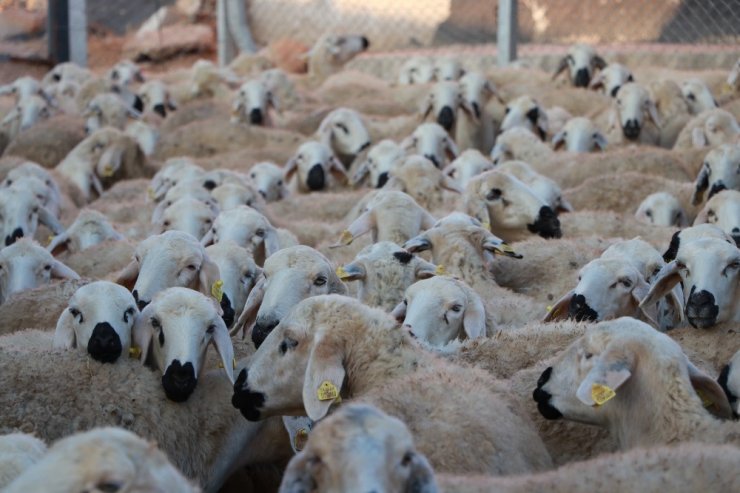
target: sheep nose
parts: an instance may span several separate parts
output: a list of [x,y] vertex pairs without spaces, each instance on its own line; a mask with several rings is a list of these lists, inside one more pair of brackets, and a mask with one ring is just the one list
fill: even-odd
[[376,188],[382,188],[387,182],[389,177],[388,172],[382,172],[378,177]]
[[623,127],[623,134],[627,139],[632,140],[636,140],[639,136],[641,128],[639,122],[635,119],[629,119]]
[[250,111],[250,123],[254,125],[262,125],[263,123],[263,115],[261,109],[257,108],[255,108]]
[[213,180],[209,179],[203,183],[203,186],[205,189],[210,191],[216,188],[218,184]]
[[164,104],[157,104],[153,106],[153,111],[163,117],[163,118],[166,117],[166,110]]
[[578,321],[596,321],[598,318],[598,313],[588,305],[584,295],[580,294],[575,294],[571,299],[569,306],[569,317],[573,318]]
[[142,99],[137,95],[136,94],[133,104],[133,109],[134,109],[140,113],[143,112],[144,108],[144,104]]
[[187,400],[194,390],[197,384],[197,380],[192,363],[188,362],[183,365],[176,358],[167,368],[162,378],[162,383],[166,396],[171,400],[177,402],[183,402]]
[[550,404],[550,402],[552,395],[548,392],[542,389],[542,388],[550,379],[553,369],[552,367],[548,367],[540,376],[537,382],[537,386],[533,392],[533,399],[537,404],[538,410],[545,419],[554,420],[562,417],[562,413],[560,411]]
[[259,408],[263,407],[265,401],[265,397],[264,393],[251,391],[247,383],[248,369],[243,369],[239,374],[234,384],[233,388],[234,392],[231,401],[233,407],[240,410],[241,414],[249,421],[257,421],[261,418]]
[[590,80],[590,76],[588,70],[585,68],[580,68],[576,73],[574,81],[574,85],[577,87],[588,87]]
[[258,318],[253,329],[251,338],[256,348],[259,348],[271,331],[279,324],[279,320],[275,319],[262,318]]
[[714,195],[722,191],[727,189],[726,185],[721,181],[714,183],[711,188],[709,193],[708,198],[710,198]]
[[121,354],[122,350],[122,344],[119,336],[108,322],[103,322],[96,325],[88,342],[87,351],[94,359],[103,363],[112,363],[116,361]]
[[716,324],[716,320],[719,312],[719,308],[716,304],[714,295],[706,290],[696,291],[696,286],[692,287],[690,296],[686,306],[686,314],[690,324],[696,328],[707,328]]
[[24,236],[23,231],[21,228],[16,228],[12,233],[11,235],[7,236],[6,237],[5,241],[5,245],[8,246],[12,244],[17,240],[23,237]]
[[226,293],[222,293],[222,299],[220,303],[223,313],[222,319],[227,327],[231,327],[234,322],[235,315],[235,311],[229,298]]
[[315,164],[310,170],[308,174],[307,181],[307,185],[309,189],[315,191],[322,190],[325,185],[325,176],[323,168],[320,164]]
[[562,236],[562,232],[560,228],[560,223],[555,212],[548,206],[542,206],[540,210],[537,218],[533,224],[528,224],[527,227],[529,231],[538,235],[544,238],[559,238]]
[[452,109],[448,106],[444,106],[440,112],[438,116],[437,121],[445,130],[449,132],[451,130],[454,123],[454,113]]
[[362,35],[361,40],[363,50],[367,50],[369,48],[370,44],[370,43],[367,37],[363,36]]

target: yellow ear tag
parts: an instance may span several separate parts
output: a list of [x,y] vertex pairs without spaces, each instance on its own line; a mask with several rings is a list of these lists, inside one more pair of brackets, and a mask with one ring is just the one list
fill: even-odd
[[53,240],[54,240],[55,236],[53,235],[49,235],[48,240],[48,244],[46,245],[50,245]]
[[338,266],[335,272],[338,277],[342,280],[348,279],[349,275],[346,271],[343,266]]
[[446,271],[444,265],[437,265],[435,271],[435,275],[439,276],[443,276],[446,275]]
[[344,230],[341,234],[339,242],[342,244],[347,245],[351,244],[353,240],[353,236],[351,232],[347,230]]
[[320,401],[335,400],[339,396],[339,392],[336,386],[330,381],[327,380],[322,382],[318,389],[317,396]]
[[546,308],[547,312],[551,312],[553,310],[553,306],[549,305]]
[[152,188],[148,188],[147,191],[148,197],[153,200],[155,199],[155,192]]
[[512,247],[505,243],[503,243],[498,247],[502,252],[515,254],[516,253]]
[[111,166],[108,165],[103,168],[102,176],[107,178],[113,176],[114,172],[114,168]]
[[594,383],[592,386],[592,391],[591,396],[595,403],[600,406],[602,405],[617,395],[609,386]]
[[136,359],[140,358],[141,354],[141,348],[133,346],[129,348],[129,357],[135,359]]
[[726,83],[725,83],[722,88],[721,93],[723,95],[733,92],[733,88],[730,84]]
[[302,451],[305,447],[307,443],[308,439],[308,431],[304,428],[300,428],[296,433],[294,440],[294,448],[298,451]]
[[710,407],[714,404],[713,401],[709,400],[703,393],[698,390],[695,389],[696,392],[702,403],[705,408],[709,408]]
[[484,221],[483,223],[482,221],[482,227],[489,231],[491,230],[491,224],[488,222]]
[[223,280],[216,280],[212,285],[211,290],[211,294],[219,303],[222,301],[223,295],[223,284],[224,284]]
[[[236,360],[234,357],[232,360],[232,369],[236,369]],[[218,364],[218,368],[224,368],[224,366],[223,362],[219,362]]]

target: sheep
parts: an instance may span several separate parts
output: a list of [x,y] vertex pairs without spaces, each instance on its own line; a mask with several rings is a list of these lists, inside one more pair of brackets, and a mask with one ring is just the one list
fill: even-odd
[[415,449],[411,433],[402,421],[386,414],[374,406],[365,404],[348,404],[322,421],[310,434],[305,448],[289,462],[281,484],[280,493],[295,493],[312,489],[325,492],[356,491],[415,491],[429,493],[436,493],[434,475],[427,459]]
[[337,108],[330,113],[322,120],[317,132],[317,136],[322,143],[330,148],[336,157],[349,169],[353,161],[371,145],[370,135],[358,112],[347,108]]
[[415,282],[435,275],[438,271],[436,266],[424,260],[405,251],[395,243],[384,241],[367,246],[360,251],[352,262],[343,265],[337,268],[337,275],[343,282],[358,281],[357,298],[366,305],[378,307],[387,311],[391,311],[403,297],[404,291]]
[[573,115],[567,110],[559,106],[554,106],[545,110],[548,129],[548,137],[552,136],[562,130],[567,122],[573,118]]
[[735,245],[716,238],[702,238],[683,243],[677,249],[676,258],[663,267],[640,306],[649,306],[668,294],[679,281],[684,288],[685,316],[693,327],[706,329],[724,321],[740,321],[740,305],[737,301],[738,292],[736,286],[740,268],[740,251]]
[[117,276],[116,282],[130,288],[139,308],[142,309],[148,305],[155,294],[169,287],[189,287],[198,288],[202,293],[210,294],[214,285],[220,278],[218,266],[208,257],[199,241],[190,234],[180,231],[168,231],[158,235],[152,235],[137,245],[133,259]]
[[271,92],[261,80],[253,79],[245,83],[240,87],[232,106],[232,123],[248,123],[252,125],[274,126],[272,120],[269,110],[279,111],[279,106],[276,99]]
[[463,99],[472,110],[472,115],[465,112],[461,114],[456,127],[455,140],[461,150],[473,148],[485,154],[489,154],[493,146],[495,135],[497,131],[497,125],[489,105],[503,102],[502,98],[492,83],[480,72],[468,72],[459,81],[460,91]]
[[701,79],[693,78],[683,82],[681,85],[681,91],[688,105],[691,114],[696,115],[704,111],[717,108],[718,105],[708,86]]
[[740,246],[740,192],[736,190],[725,190],[716,194],[708,200],[704,207],[697,216],[694,222],[694,226],[707,223],[716,225],[734,240],[736,245]]
[[415,236],[421,231],[432,227],[436,220],[409,195],[403,192],[392,190],[380,190],[368,201],[361,215],[350,224],[342,233],[340,244],[348,245],[361,235],[371,232],[372,238],[372,243],[383,242],[389,242],[400,244]]
[[708,152],[704,159],[703,165],[695,180],[695,189],[691,200],[693,205],[700,205],[704,200],[704,194],[708,190],[708,194],[707,199],[711,199],[713,195],[722,190],[728,189],[733,190],[740,190],[740,179],[737,175],[738,166],[740,166],[740,143],[736,144],[724,144]]
[[223,91],[222,86],[226,85],[235,89],[241,83],[240,79],[227,67],[223,68],[218,67],[211,60],[199,59],[192,66],[190,70],[188,89],[185,96],[190,98],[207,97],[211,97],[219,95]]
[[250,251],[258,265],[263,265],[266,258],[283,248],[296,245],[298,241],[289,231],[275,228],[265,216],[248,206],[240,206],[235,208],[219,213],[211,227],[201,241],[202,245],[215,244],[224,241],[232,241]]
[[34,95],[27,98],[21,99],[15,106],[0,122],[0,131],[6,134],[9,140],[15,137],[21,132],[30,128],[42,119],[48,119],[52,114],[49,104],[45,99],[39,96]]
[[155,234],[162,233],[168,231],[182,231],[190,234],[200,241],[211,229],[217,214],[211,206],[193,197],[184,197],[174,201],[162,211],[155,225]]
[[123,354],[128,356],[132,345],[132,329],[139,312],[134,299],[130,292],[123,287],[107,281],[98,281],[80,287],[69,300],[68,305],[57,321],[52,345],[56,349],[77,349],[89,353],[92,358],[103,363],[113,363]]
[[476,149],[467,149],[461,153],[458,157],[443,169],[443,173],[453,179],[457,184],[460,189],[464,189],[472,178],[486,171],[494,169],[493,163],[484,155]]
[[330,147],[320,142],[314,141],[309,141],[300,145],[292,157],[284,166],[284,180],[288,183],[295,174],[295,190],[300,193],[307,193],[311,191],[319,191],[331,187],[336,183],[345,184],[348,180],[343,164],[335,157]]
[[271,162],[261,162],[252,166],[249,170],[248,178],[254,185],[260,195],[268,202],[272,202],[280,200],[286,197],[287,191],[283,179],[283,172],[278,166]]
[[320,82],[337,72],[348,62],[360,53],[367,50],[370,44],[368,40],[365,36],[353,35],[340,35],[328,33],[320,37],[316,42],[307,55],[308,71],[309,78],[316,82]]
[[[153,210],[151,219],[153,223],[160,222],[164,212],[168,208],[177,201],[184,198],[190,198],[195,199],[210,207],[214,213],[218,214],[219,211],[216,199],[211,194],[205,185],[206,181],[205,175],[202,175],[197,178],[181,181],[168,189],[163,198],[156,206]],[[215,182],[211,182],[215,188]]]
[[0,304],[5,303],[14,294],[50,283],[52,278],[63,279],[79,279],[78,274],[65,265],[55,259],[42,247],[30,239],[22,238],[0,251]]
[[738,398],[740,395],[740,371],[737,370],[740,368],[740,349],[723,368],[718,378],[718,382],[725,392],[729,402],[733,409],[734,416],[737,420],[740,414],[740,402]]
[[134,139],[146,157],[151,156],[155,152],[160,135],[159,129],[145,122],[136,120],[129,123],[124,129],[125,133]]
[[47,445],[36,437],[25,433],[10,433],[12,434],[0,435],[0,488],[4,489],[17,477],[40,460],[47,451]]
[[460,62],[456,58],[448,57],[434,59],[434,69],[433,67],[434,80],[439,81],[458,81],[465,73],[465,72]]
[[662,226],[684,227],[688,225],[688,219],[686,213],[677,198],[673,195],[667,192],[656,192],[646,197],[640,204],[635,213],[635,218],[646,224],[652,224]]
[[368,178],[372,188],[382,188],[386,183],[392,170],[398,167],[403,159],[405,153],[402,147],[394,141],[389,139],[384,139],[379,142],[370,148],[364,160],[357,167],[351,177],[351,185],[357,186]]
[[[402,328],[421,340],[433,346],[442,347],[457,339],[473,339],[483,337],[489,334],[485,306],[479,295],[463,282],[447,276],[438,276],[416,282],[407,288],[402,299],[391,313],[398,320],[403,320]],[[494,327],[490,327],[490,333],[493,334]]]
[[459,151],[455,143],[450,135],[445,130],[442,126],[436,123],[422,123],[407,137],[400,144],[407,154],[418,154],[428,159],[433,162],[435,166],[441,169],[446,165],[448,156],[451,161],[459,155]]
[[216,200],[219,211],[226,211],[242,205],[252,207],[259,211],[263,211],[265,206],[265,199],[256,189],[251,183],[241,182],[243,183],[234,183],[230,182],[219,185],[211,191],[211,196]]
[[604,69],[607,65],[603,58],[597,55],[593,47],[586,44],[575,44],[569,48],[567,55],[561,59],[555,72],[552,77],[553,80],[561,73],[569,68],[570,82],[573,86],[587,88],[596,71]]
[[491,151],[490,156],[494,165],[510,160],[521,160],[530,163],[537,163],[548,158],[553,155],[553,149],[545,143],[527,128],[516,126],[508,130],[503,131],[497,138],[494,146]]
[[633,81],[620,86],[609,114],[607,137],[609,143],[622,143],[626,141],[656,145],[660,143],[661,135],[660,128],[662,124],[655,102],[646,88]]
[[564,418],[607,428],[617,441],[620,450],[686,441],[702,442],[715,444],[726,442],[737,444],[737,423],[723,423],[715,417],[729,418],[732,412],[722,387],[692,364],[675,341],[642,322],[625,317],[612,321],[599,323],[587,329],[585,334],[570,345],[540,377],[533,396],[542,415],[547,419]]
[[293,82],[286,72],[278,68],[275,68],[262,71],[259,75],[258,78],[267,88],[272,94],[275,99],[285,105],[293,106],[301,102],[301,97],[297,92]]
[[560,145],[564,145],[566,150],[570,152],[591,152],[597,150],[605,150],[607,143],[606,138],[591,120],[585,117],[576,117],[568,120],[565,124],[562,130],[555,134],[552,140],[553,148],[557,149]]
[[50,447],[47,453],[12,482],[8,488],[7,492],[42,491],[53,493],[62,493],[72,491],[117,491],[123,487],[128,491],[176,490],[185,493],[196,493],[201,490],[193,486],[168,460],[155,444],[142,439],[132,433],[119,428],[108,427],[77,434],[59,441]]
[[163,118],[167,118],[167,112],[175,111],[178,107],[166,85],[162,82],[157,80],[150,80],[141,85],[137,92],[141,102],[140,113],[144,114],[148,112],[152,112],[157,114]]
[[605,93],[614,98],[622,85],[629,82],[634,82],[634,78],[632,73],[628,68],[621,64],[617,63],[610,63],[605,67],[595,76],[591,80],[589,84],[590,89],[595,89],[603,88]]
[[50,172],[38,164],[30,161],[26,161],[11,169],[7,174],[2,184],[3,187],[11,187],[15,181],[25,177],[33,177],[38,179],[45,185],[46,189],[45,197],[43,205],[53,214],[58,217],[62,204],[62,197],[59,187]]
[[231,327],[240,314],[249,294],[256,283],[262,271],[256,264],[248,250],[231,241],[223,241],[205,248],[206,253],[213,262],[218,266],[223,284],[215,292],[222,297],[218,300],[224,313],[224,321],[227,327]]
[[56,82],[69,81],[73,81],[82,84],[94,76],[88,69],[81,67],[72,62],[64,62],[56,65],[48,72],[44,76],[41,82],[44,87]]
[[121,88],[129,87],[133,82],[142,83],[145,81],[141,68],[133,62],[129,60],[122,60],[117,63],[106,72],[105,77],[108,81],[116,87]]
[[45,93],[41,86],[40,82],[35,78],[28,76],[24,76],[16,79],[11,83],[0,86],[0,96],[11,95],[15,97],[16,103],[23,99],[34,95],[38,95],[43,97]]
[[472,179],[467,185],[463,198],[466,212],[488,226],[494,234],[508,241],[513,241],[536,234],[545,238],[558,238],[562,235],[559,221],[553,209],[539,197],[526,185],[512,175],[494,169],[483,173]]
[[686,149],[695,148],[714,147],[722,144],[736,142],[740,133],[740,125],[732,114],[725,110],[718,108],[705,111],[697,115],[686,124],[679,134],[674,145],[673,149]]
[[206,172],[191,159],[186,157],[180,158],[171,158],[167,160],[161,170],[156,173],[152,179],[148,192],[149,197],[153,200],[158,201],[162,200],[169,189],[182,182],[201,177]]
[[544,141],[549,130],[547,115],[544,109],[535,99],[530,96],[521,96],[506,103],[506,114],[501,123],[500,130],[502,132],[518,127],[523,127],[539,137]]
[[[485,472],[491,474],[509,474],[542,470],[551,466],[551,459],[529,421],[518,413],[516,404],[496,382],[483,372],[446,363],[420,348],[402,331],[397,331],[395,319],[378,309],[364,306],[357,300],[337,295],[327,295],[305,299],[292,310],[269,335],[246,368],[239,373],[232,402],[249,421],[256,421],[275,414],[299,414],[305,411],[312,420],[323,419],[337,397],[374,404],[387,413],[408,423],[421,452],[426,454],[434,467],[450,472]],[[478,439],[474,454],[465,454],[462,444],[470,441],[464,429],[474,429]],[[435,412],[420,411],[417,404],[434,402]],[[417,426],[419,411],[425,415],[423,426]],[[429,385],[433,381],[445,381],[440,385]],[[441,439],[449,447],[438,447]],[[475,399],[469,396],[475,387]],[[285,355],[276,359],[275,354]]]
[[232,336],[241,332],[244,339],[249,331],[253,344],[258,348],[269,334],[292,307],[302,300],[316,295],[333,293],[346,294],[348,290],[337,274],[331,262],[323,255],[310,247],[299,245],[280,250],[266,259],[262,272],[248,298],[243,310],[231,332]]
[[434,78],[434,62],[431,57],[419,56],[415,56],[407,59],[401,66],[398,78],[398,84],[403,85],[425,84],[431,82]]
[[110,93],[104,93],[96,96],[88,103],[83,114],[86,119],[85,130],[89,134],[104,127],[112,127],[122,131],[125,128],[129,117],[139,118],[140,113],[130,107],[117,95]]
[[573,208],[567,200],[562,195],[560,187],[552,180],[534,171],[530,165],[522,161],[508,161],[495,167],[496,170],[510,175],[516,178],[529,187],[533,193],[544,201],[549,207],[557,212],[572,212]]
[[2,221],[0,232],[0,236],[4,241],[4,246],[12,245],[16,240],[24,237],[33,238],[36,233],[39,223],[45,226],[55,234],[60,234],[65,230],[53,213],[43,205],[43,201],[33,192],[32,184],[38,184],[42,194],[46,189],[45,185],[37,179],[32,177],[27,177],[16,181],[10,188],[0,188],[0,217]]
[[733,243],[733,238],[717,226],[713,224],[703,224],[695,225],[675,232],[671,238],[669,246],[662,256],[667,263],[674,260],[681,246],[697,239],[704,238],[714,238],[719,239],[731,244]]
[[424,121],[430,117],[447,131],[451,135],[456,135],[458,122],[462,113],[465,112],[470,116],[476,118],[473,109],[463,97],[458,83],[454,81],[441,81],[432,85],[428,94],[421,106],[420,110],[421,120]]
[[439,169],[430,159],[417,155],[404,157],[399,166],[389,171],[389,178],[382,190],[396,190],[404,192],[411,196],[419,205],[427,209],[433,210],[442,206],[444,201],[443,191],[445,190],[459,194],[463,192],[456,183]]

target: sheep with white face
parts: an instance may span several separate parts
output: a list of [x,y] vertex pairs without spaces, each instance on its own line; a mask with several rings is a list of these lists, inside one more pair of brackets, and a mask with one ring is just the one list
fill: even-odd
[[460,86],[456,81],[442,81],[434,84],[430,89],[426,97],[421,106],[420,113],[422,121],[426,120],[430,117],[452,135],[456,133],[456,125],[463,111],[471,118],[476,118],[475,112],[464,97],[461,91]]
[[312,78],[321,80],[338,71],[347,63],[357,55],[367,50],[370,44],[368,38],[360,35],[339,34],[327,33],[318,39],[307,55],[308,60],[308,70],[309,74]]
[[215,219],[217,214],[209,204],[204,203],[197,199],[192,197],[184,197],[175,201],[163,211],[161,216],[158,221],[154,224],[155,233],[157,234],[169,231],[182,231],[190,234],[194,237],[199,240],[203,238],[211,228]]
[[556,182],[545,176],[535,171],[530,165],[523,161],[511,160],[498,165],[493,169],[511,175],[529,187],[534,194],[541,199],[552,209],[558,213],[563,212],[572,212],[573,208],[569,202],[564,198],[560,187]]
[[0,96],[8,95],[15,97],[16,103],[24,99],[36,95],[44,97],[44,93],[40,83],[36,78],[25,76],[16,79],[12,83],[0,86]]
[[179,287],[172,287],[158,293],[141,313],[133,329],[133,340],[141,350],[141,361],[152,365],[163,373],[162,384],[168,398],[176,402],[185,402],[194,391],[198,380],[205,369],[205,354],[209,345],[213,344],[219,355],[225,372],[230,382],[234,382],[233,374],[234,354],[228,330],[221,316],[221,309],[216,300],[191,289]]
[[615,137],[619,139],[624,138],[630,141],[657,145],[660,138],[659,130],[662,124],[656,105],[647,89],[641,85],[631,82],[620,87],[615,98],[612,110],[609,116],[610,140]]
[[702,167],[695,181],[695,189],[691,199],[693,205],[699,205],[704,199],[704,194],[708,190],[707,199],[711,199],[715,194],[723,190],[740,190],[740,144],[725,144],[708,152],[706,156]]
[[157,201],[162,200],[169,189],[181,182],[197,178],[205,174],[204,170],[188,157],[169,158],[160,170],[156,173],[152,179],[148,190],[148,194],[151,199]]
[[104,93],[96,96],[89,102],[82,116],[86,118],[85,130],[89,134],[104,127],[111,127],[123,130],[127,123],[129,117],[138,118],[141,116],[139,112],[130,107],[117,95],[110,93]]
[[167,87],[163,82],[156,80],[151,80],[143,84],[138,91],[138,96],[141,100],[142,110],[141,108],[140,113],[153,112],[165,119],[169,111],[175,111],[178,106],[171,96]]
[[694,226],[707,223],[717,226],[734,240],[736,245],[740,246],[740,191],[734,190],[725,190],[716,194],[708,200],[704,207],[697,216],[694,222]]
[[606,138],[591,120],[585,117],[576,117],[568,120],[561,131],[556,134],[552,140],[553,147],[557,150],[559,146],[564,146],[567,151],[583,153],[606,149],[607,143]]
[[58,319],[53,340],[53,347],[68,350],[76,348],[82,351],[87,351],[95,360],[105,363],[113,363],[122,355],[129,356],[132,328],[139,313],[134,299],[130,292],[120,285],[105,281],[98,281],[80,287],[70,299],[67,307]]
[[330,148],[347,169],[353,161],[371,145],[370,135],[358,111],[346,108],[338,108],[329,113],[322,121],[317,132],[317,138],[324,144]]
[[[37,230],[39,223],[47,227],[55,234],[63,233],[64,229],[53,213],[43,205],[43,198],[39,198],[38,193],[42,193],[47,188],[37,179],[29,177],[17,181],[14,187],[0,189],[0,217],[2,228],[0,232],[0,236],[4,241],[5,246],[11,245],[19,239],[24,237],[33,238]],[[35,194],[32,184],[36,184],[41,188]]]
[[461,189],[465,188],[472,178],[486,171],[494,169],[493,162],[476,149],[469,149],[462,152],[459,156],[443,169],[443,173],[455,181]]
[[266,202],[273,202],[283,199],[287,194],[287,190],[285,186],[283,172],[281,168],[272,162],[261,162],[254,165],[249,171],[248,178]]
[[2,130],[11,137],[15,137],[19,133],[35,125],[39,120],[49,118],[52,114],[52,110],[47,100],[37,95],[32,96],[19,100],[13,109],[0,122],[0,130]]
[[264,126],[272,126],[273,122],[269,112],[270,108],[275,111],[279,111],[279,106],[275,97],[265,84],[261,80],[253,79],[243,84],[240,88],[232,104],[232,123],[247,123],[251,125]]
[[256,189],[251,183],[225,183],[218,186],[211,191],[211,194],[217,202],[220,211],[226,211],[244,205],[263,211],[265,204],[265,199]]
[[634,82],[634,78],[632,72],[626,67],[618,63],[611,63],[604,68],[593,78],[589,84],[589,88],[596,90],[603,88],[605,93],[614,98],[622,85],[629,82]]
[[546,111],[535,99],[530,96],[525,95],[508,102],[505,109],[505,116],[501,124],[500,133],[518,127],[523,127],[539,137],[544,141],[549,130],[549,125]]
[[434,78],[434,62],[430,57],[420,56],[414,56],[405,61],[401,68],[397,82],[401,85],[425,84],[431,82]]
[[635,216],[641,222],[658,226],[665,226],[684,227],[688,225],[688,219],[686,214],[677,198],[671,194],[666,192],[658,192],[650,195],[644,199],[638,207]]
[[63,279],[80,279],[79,275],[68,267],[56,260],[42,247],[33,241],[25,238],[17,241],[10,246],[0,250],[0,303],[4,303],[12,294],[31,289],[50,283],[52,278]]
[[453,160],[459,155],[459,151],[453,139],[445,130],[442,126],[436,123],[423,123],[416,128],[412,134],[404,139],[400,144],[407,154],[418,154],[430,160],[438,168],[443,168],[449,160]]
[[570,82],[573,86],[587,88],[597,69],[598,70],[604,69],[607,65],[603,58],[597,55],[593,47],[586,44],[575,44],[569,48],[567,55],[561,59],[555,72],[552,77],[553,80],[562,72],[568,69]]
[[456,58],[446,57],[441,58],[434,59],[434,67],[433,72],[435,81],[456,81],[462,77],[465,73],[465,72],[460,62]]
[[156,224],[161,222],[164,212],[176,202],[181,199],[188,198],[197,200],[208,206],[214,214],[218,214],[219,211],[216,199],[214,199],[208,189],[204,188],[204,180],[202,176],[201,177],[179,182],[168,190],[162,199],[153,210],[151,222]]
[[2,183],[2,187],[12,187],[14,182],[24,177],[34,177],[41,181],[46,187],[45,199],[43,205],[58,218],[59,211],[61,207],[61,193],[56,182],[48,170],[36,163],[30,161],[26,161],[8,172],[5,179]]
[[681,85],[681,91],[688,105],[690,112],[695,115],[707,110],[713,109],[719,107],[709,87],[700,79],[693,78],[683,82]]
[[133,62],[129,60],[123,60],[114,65],[106,74],[106,79],[115,87],[123,88],[128,87],[136,83],[143,83],[145,80],[141,68]]
[[489,107],[493,97],[499,102],[503,104],[503,100],[496,88],[481,72],[468,72],[459,80],[459,88],[465,104],[472,109],[472,115],[465,111],[461,115],[455,133],[455,140],[460,149],[476,149],[483,153],[489,154],[494,144],[495,135],[497,130],[496,123]]
[[206,253],[213,262],[218,266],[222,280],[220,305],[224,313],[223,318],[227,326],[231,327],[240,314],[249,294],[254,287],[262,271],[252,259],[251,252],[231,241],[225,241],[206,247]]
[[429,210],[433,210],[444,205],[445,191],[461,194],[462,190],[450,177],[437,168],[433,162],[426,158],[418,155],[412,155],[404,158],[398,167],[391,171],[389,179],[382,189],[387,190],[392,190],[404,192],[410,196],[421,206]]
[[55,236],[47,247],[48,252],[54,252],[58,249],[66,249],[71,252],[78,252],[94,246],[105,241],[118,241],[124,239],[123,235],[116,231],[105,215],[97,211],[89,209],[82,209],[70,227],[61,234]]
[[331,187],[335,182],[346,184],[348,180],[344,166],[334,155],[332,149],[324,143],[312,141],[301,144],[294,155],[284,166],[284,181],[289,182],[295,175],[296,179],[296,188],[298,192],[305,193],[324,190]]
[[391,171],[399,166],[405,154],[403,148],[393,140],[385,139],[370,148],[365,159],[359,166],[351,178],[351,185],[356,186],[368,179],[369,183],[372,188],[382,188],[386,183],[389,177]]

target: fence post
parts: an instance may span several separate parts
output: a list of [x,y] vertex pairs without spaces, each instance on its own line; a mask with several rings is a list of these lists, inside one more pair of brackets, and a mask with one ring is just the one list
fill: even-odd
[[234,57],[234,45],[228,24],[228,18],[226,0],[217,0],[217,34],[218,56],[218,61],[220,66],[228,65]]
[[88,55],[87,48],[87,23],[86,0],[69,0],[69,53],[71,61],[83,67],[87,65],[87,59]]
[[55,63],[71,61],[81,66],[87,66],[87,27],[86,0],[49,0],[47,17],[48,49],[49,58]]
[[498,18],[497,41],[498,62],[499,66],[506,66],[517,58],[516,51],[517,33],[518,29],[517,24],[517,0],[498,0]]

